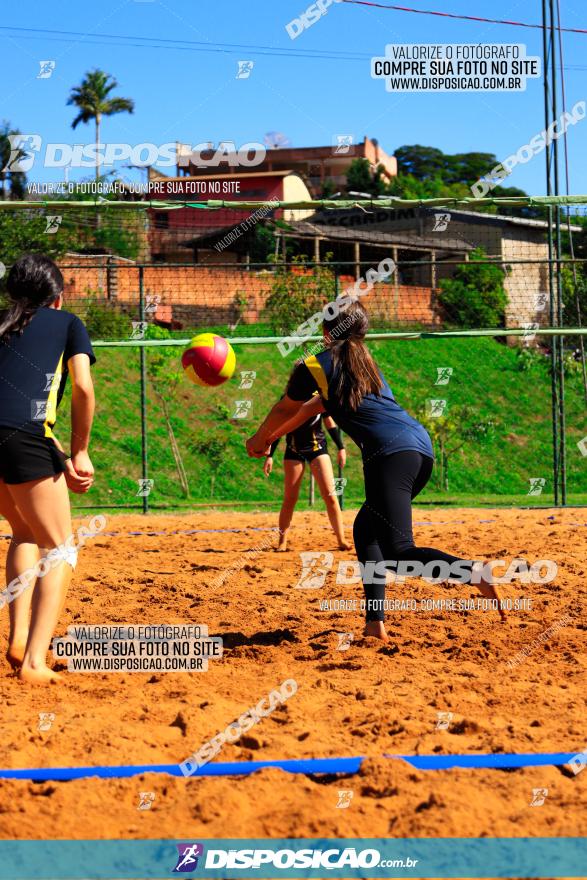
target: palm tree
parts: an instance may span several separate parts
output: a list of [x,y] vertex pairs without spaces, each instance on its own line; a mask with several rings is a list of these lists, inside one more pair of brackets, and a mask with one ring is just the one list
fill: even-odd
[[96,129],[96,179],[99,179],[99,167],[98,146],[100,142],[100,126],[103,117],[123,112],[134,113],[134,101],[127,98],[109,97],[110,93],[117,87],[118,83],[115,78],[101,70],[96,69],[87,73],[79,86],[74,87],[67,102],[68,105],[73,105],[80,109],[72,124],[74,130],[80,122],[87,123],[94,118]]
[[12,199],[19,199],[23,198],[26,184],[26,174],[21,171],[12,171],[8,168],[9,162],[12,168],[18,165],[18,161],[24,157],[26,152],[19,150],[17,156],[14,156],[11,148],[10,136],[15,136],[21,134],[18,130],[12,127],[8,121],[5,120],[0,123],[0,199],[5,200],[7,193],[7,181],[9,184],[9,194]]

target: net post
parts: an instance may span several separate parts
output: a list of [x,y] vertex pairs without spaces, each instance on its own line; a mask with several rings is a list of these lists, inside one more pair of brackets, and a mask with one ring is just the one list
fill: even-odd
[[[557,339],[557,352],[558,367],[557,371],[558,391],[559,447],[559,483],[560,501],[562,505],[566,506],[566,431],[565,398],[564,341],[564,334]],[[556,257],[556,305],[555,326],[562,327],[564,323],[563,310],[563,296],[562,267],[560,261],[562,257],[561,218],[561,207],[559,202],[555,207]],[[552,87],[552,120],[558,119],[558,105],[557,94],[558,90],[557,75],[558,56],[557,51],[557,20],[554,0],[549,0],[551,50],[550,55]],[[560,195],[558,147],[558,139],[554,139],[553,147],[555,195]]]
[[[553,487],[554,505],[559,507],[559,407],[558,392],[559,386],[558,371],[559,367],[558,360],[559,347],[557,338],[553,337],[551,348],[551,408],[553,463]],[[549,129],[553,113],[553,98],[550,79],[551,67],[551,55],[554,51],[552,35],[552,21],[549,22],[549,13],[553,11],[549,0],[542,0],[543,72],[545,127],[545,131]],[[553,219],[553,207],[549,203],[547,212],[548,222],[549,294],[550,304],[550,326],[555,327],[555,317],[557,313],[556,292],[553,262],[554,252]],[[546,143],[545,153],[546,165],[546,190],[549,197],[553,194],[552,160],[558,158],[551,143]]]
[[[149,510],[148,493],[146,489],[148,477],[148,454],[147,431],[147,391],[146,346],[140,346],[139,350],[140,354],[140,394],[141,416],[141,455],[143,490],[142,495],[142,510],[143,514],[147,514]],[[142,325],[145,320],[144,275],[144,265],[139,265],[139,319]]]

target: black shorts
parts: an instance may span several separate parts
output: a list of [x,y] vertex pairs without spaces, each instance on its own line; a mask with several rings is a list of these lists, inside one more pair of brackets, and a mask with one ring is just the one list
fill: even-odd
[[301,452],[297,452],[287,447],[284,456],[284,460],[297,461],[304,463],[310,463],[316,458],[321,455],[327,454],[327,447],[326,443],[322,443],[317,450],[306,450]]
[[67,456],[58,449],[53,439],[10,427],[0,427],[0,479],[7,484],[19,484],[59,474],[65,471],[65,463]]

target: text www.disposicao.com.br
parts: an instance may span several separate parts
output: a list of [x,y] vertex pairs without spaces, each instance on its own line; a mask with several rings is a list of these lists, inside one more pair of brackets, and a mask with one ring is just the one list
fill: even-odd
[[115,671],[126,672],[179,671],[198,671],[203,669],[202,658],[198,657],[97,657],[95,658],[69,658],[68,663],[68,670],[80,672],[104,672]]

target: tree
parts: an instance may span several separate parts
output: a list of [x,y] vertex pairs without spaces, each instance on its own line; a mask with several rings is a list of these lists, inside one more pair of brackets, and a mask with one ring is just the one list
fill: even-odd
[[440,149],[418,145],[404,145],[395,150],[394,155],[397,161],[399,175],[412,175],[416,178],[422,180],[431,179],[437,177],[442,177],[442,173],[445,169],[445,157]]
[[390,183],[388,189],[389,195],[405,199],[425,199],[446,197],[451,198],[464,198],[471,195],[470,190],[463,184],[446,184],[439,176],[422,180],[411,174],[396,175]]
[[442,153],[441,149],[418,145],[405,145],[398,148],[394,154],[398,164],[398,174],[405,175],[411,175],[420,180],[432,180],[437,178],[447,185],[456,184],[464,184],[469,187],[476,181],[486,175],[499,162],[494,154],[478,152],[451,155]]
[[[392,182],[388,190],[390,194],[408,199],[416,199],[449,197],[460,198],[471,197],[471,186],[477,181],[486,177],[499,162],[494,154],[483,152],[472,152],[452,155],[443,153],[440,149],[417,144],[400,146],[394,154],[398,164],[398,175]],[[498,207],[489,205],[478,209],[484,213],[499,214],[539,219],[544,216],[544,209],[537,207]],[[506,197],[527,196],[526,192],[518,188],[496,186],[489,194],[496,197]]]
[[213,497],[216,478],[218,471],[225,460],[227,449],[230,444],[230,437],[222,434],[217,431],[210,431],[192,441],[190,448],[193,453],[203,456],[207,461],[211,472],[210,493],[210,497]]
[[[585,326],[587,314],[587,279],[585,272],[584,265],[573,264],[572,268],[565,266],[562,270],[563,321],[565,325],[581,327]],[[571,336],[566,338],[566,344],[574,349],[573,357],[582,374],[584,394],[587,401],[587,367],[585,359],[585,344],[583,336]],[[570,362],[567,367],[567,371],[572,371],[574,365]]]
[[450,408],[445,415],[434,417],[422,410],[418,415],[419,419],[430,435],[432,440],[438,451],[439,475],[440,486],[446,492],[449,488],[449,459],[467,443],[473,441],[477,443],[487,438],[494,430],[497,424],[494,420],[480,417],[474,407],[463,405],[457,405]]
[[378,166],[374,172],[372,172],[370,162],[365,158],[357,158],[352,161],[347,171],[347,191],[367,193],[374,196],[384,194],[386,190],[386,185],[382,175],[382,166]]
[[472,152],[463,154],[443,155],[444,165],[442,176],[447,183],[461,183],[469,186],[484,176],[498,164],[498,159],[494,154],[479,152]]
[[14,263],[22,254],[27,252],[42,253],[55,259],[70,251],[74,251],[79,247],[81,233],[77,224],[69,222],[65,216],[56,234],[46,234],[47,220],[43,212],[37,209],[7,209],[0,211],[0,261],[7,265]]
[[562,268],[563,294],[563,305],[564,325],[569,326],[585,326],[587,322],[587,279],[585,272],[584,265],[573,264],[573,269],[566,266]]
[[[179,389],[184,381],[183,371],[180,369],[175,348],[170,351],[157,347],[150,352],[147,361],[147,371],[152,387],[159,402],[168,433],[169,441],[182,491],[185,498],[189,497],[189,483],[171,420],[169,404],[176,401]],[[148,330],[148,338],[169,338],[169,332],[150,323]]]
[[17,136],[21,134],[17,129],[13,128],[8,121],[4,120],[0,124],[0,199],[5,200],[8,194],[11,199],[22,199],[25,193],[26,181],[26,176],[25,172],[9,169],[18,167],[19,159],[23,158],[24,151],[18,151],[17,156],[12,156],[13,148],[9,139],[12,136]]
[[363,192],[371,192],[372,180],[371,170],[369,161],[364,158],[359,158],[352,161],[347,171],[347,188],[350,191]]
[[320,197],[326,199],[330,198],[337,190],[336,184],[330,178],[324,179],[321,192]]
[[[62,226],[67,222],[78,224],[80,230],[85,230],[82,244],[85,253],[110,253],[135,261],[140,254],[142,242],[145,236],[144,229],[144,213],[141,209],[134,211],[108,205],[120,197],[113,191],[105,194],[99,206],[99,224],[95,213],[85,207],[67,209]],[[81,190],[74,190],[58,196],[60,200],[76,203],[86,200],[88,196]],[[107,175],[103,175],[102,179],[110,178],[116,181],[116,175],[112,172]]]
[[[566,209],[569,213],[569,217],[565,216],[562,220],[562,248],[565,255],[571,255],[571,251],[576,258],[581,259],[587,259],[587,216],[577,213],[572,213],[572,210],[576,212],[582,209],[574,207],[574,209]],[[578,226],[582,229],[578,232],[573,232],[569,233],[568,226],[569,219],[572,226]]]
[[134,113],[134,103],[131,99],[110,97],[111,92],[119,85],[115,78],[101,70],[96,69],[87,73],[79,86],[73,88],[66,104],[78,107],[79,111],[71,126],[74,130],[80,122],[87,123],[94,118],[96,133],[96,169],[95,174],[97,180],[100,175],[99,169],[100,165],[98,151],[98,146],[100,142],[100,128],[103,117],[123,112]]
[[509,299],[502,283],[506,272],[498,265],[487,262],[487,255],[481,247],[469,252],[470,261],[458,266],[452,278],[441,279],[439,300],[446,313],[448,320],[461,327],[476,328],[492,328],[505,326],[505,310]]

